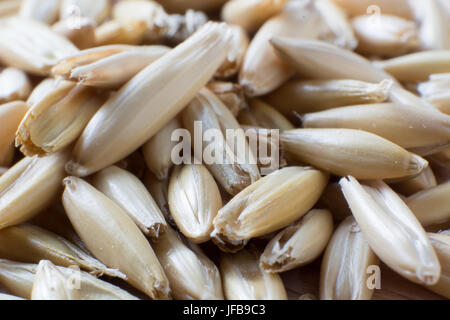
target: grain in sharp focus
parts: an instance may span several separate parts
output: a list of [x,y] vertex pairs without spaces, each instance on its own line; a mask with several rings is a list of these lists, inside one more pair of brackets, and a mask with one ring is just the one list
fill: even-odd
[[144,184],[157,204],[163,214],[166,221],[173,225],[174,223],[172,216],[169,209],[168,198],[169,178],[162,180],[157,179],[155,175],[149,172],[147,172],[144,177]]
[[[79,295],[81,300],[137,300],[137,298],[120,288],[89,274],[89,273],[68,268],[57,266],[57,270],[61,272],[66,278],[72,279],[75,284],[79,284]],[[5,287],[8,291],[17,296],[27,299],[31,299],[32,288],[38,265],[21,263],[3,259],[0,259],[0,284]]]
[[418,90],[421,95],[421,97],[430,103],[437,108],[442,112],[450,115],[450,73],[443,73],[441,74],[432,74],[427,82],[423,82],[418,85]]
[[450,182],[447,182],[428,189],[423,190],[411,195],[405,199],[405,202],[421,223],[426,226],[439,224],[450,220]]
[[446,50],[450,49],[450,7],[446,2],[446,0],[432,0],[426,1],[414,0],[410,0],[409,3],[414,14],[415,20],[420,24],[420,32],[419,32],[421,48],[423,50]]
[[434,109],[391,103],[384,103],[382,104],[370,104],[336,108],[320,112],[306,114],[302,116],[303,124],[304,128],[343,128],[363,130],[375,134],[388,140],[404,148],[413,148],[426,147],[436,145],[450,145],[450,117]]
[[50,205],[58,196],[61,189],[61,182],[65,175],[64,166],[68,158],[67,152],[61,152],[50,156],[44,157],[26,157],[18,162],[0,177],[0,229],[21,223],[29,219]]
[[66,56],[76,53],[78,50],[72,43],[54,32],[47,26],[39,22],[27,19],[16,17],[0,20],[0,61],[9,66],[15,67],[36,75],[47,75],[50,71],[51,67],[58,62],[58,60]]
[[238,25],[242,27],[250,33],[254,33],[269,19],[279,13],[280,13],[287,1],[283,0],[230,0],[222,7],[221,16],[222,20],[228,23]]
[[148,241],[133,221],[119,206],[99,191],[79,178],[73,177],[64,178],[65,189],[63,196],[63,205],[72,224],[80,237],[93,255],[109,267],[116,268],[127,276],[127,281],[132,285],[154,299],[168,299],[170,295],[170,290],[167,278]]
[[252,98],[248,102],[248,107],[240,112],[238,118],[239,123],[245,125],[271,129],[288,130],[295,128],[290,121],[285,118],[281,113],[268,104],[261,100]]
[[59,14],[61,20],[71,17],[75,16],[76,17],[88,18],[94,21],[98,24],[102,22],[107,19],[110,13],[111,5],[109,0],[94,0],[96,1],[88,0],[63,0],[59,2],[61,2]]
[[387,56],[396,56],[416,50],[419,46],[419,38],[417,26],[413,21],[407,20],[397,16],[382,14],[375,17],[367,15],[358,16],[352,19],[352,25],[359,42],[356,50],[361,53],[368,55]]
[[231,25],[230,29],[233,33],[233,40],[228,53],[225,61],[217,71],[214,77],[221,78],[229,78],[235,76],[240,70],[246,54],[249,44],[249,38],[246,31],[242,27]]
[[95,22],[88,18],[73,17],[69,17],[59,21],[52,26],[52,30],[58,34],[66,38],[74,44],[77,48],[82,49],[88,48],[92,47],[96,45],[95,30],[96,26]]
[[[203,162],[221,186],[230,194],[235,195],[243,189],[260,178],[260,175],[257,164],[257,160],[246,139],[244,132],[235,118],[225,105],[209,90],[204,88],[197,95],[183,112],[181,116],[184,126],[191,134],[195,156],[198,156]],[[196,131],[196,124],[201,124],[202,130],[214,130],[214,139],[207,140]],[[203,141],[198,147],[195,143],[195,139]],[[210,153],[215,149],[220,149],[214,156]],[[197,152],[201,152],[202,160]],[[231,130],[232,140],[230,137],[229,130]]]
[[450,72],[450,50],[433,50],[429,51],[426,51],[414,53],[382,61],[377,61],[373,64],[378,68],[382,69],[393,76],[398,80],[407,82],[422,81],[426,81],[431,74],[440,73],[445,73]]
[[140,72],[125,85],[101,107],[88,124],[75,146],[73,161],[68,164],[67,169],[71,174],[85,176],[108,166],[126,156],[143,144],[155,134],[174,117],[175,117],[207,82],[223,61],[230,41],[231,34],[226,25],[211,22],[204,26],[187,40]]
[[274,236],[266,246],[260,259],[261,267],[268,272],[284,272],[307,264],[319,257],[326,247],[333,232],[333,218],[331,213],[327,210],[321,210],[315,209],[310,211],[297,222],[289,226]]
[[51,232],[34,225],[28,224],[23,224],[16,226],[7,228],[0,230],[0,254],[1,258],[28,263],[39,263],[39,261],[44,259],[49,260],[58,265],[69,267],[75,265],[95,275],[107,275],[113,277],[127,278],[117,270],[109,269],[95,258],[91,257],[89,253],[82,248]]
[[18,69],[12,68],[6,68],[0,72],[0,104],[8,102],[15,100],[26,100],[31,92],[31,84],[25,72]]
[[247,187],[233,198],[220,210],[214,221],[213,239],[223,249],[232,251],[248,242],[252,238],[262,236],[287,226],[307,213],[318,200],[328,181],[328,175],[309,167],[286,167],[270,174]]
[[20,101],[12,102],[0,105],[0,123],[2,124],[0,128],[0,166],[9,166],[12,160],[14,154],[14,150],[13,143],[15,133],[22,119],[28,110],[28,105],[25,103]]
[[81,81],[83,85],[107,88],[119,88],[147,66],[158,59],[169,51],[170,49],[164,46],[142,46],[120,45],[107,45],[81,51],[75,55],[62,59],[52,70],[53,75],[60,76],[70,80]]
[[176,130],[181,129],[182,125],[178,118],[174,118],[168,123],[148,141],[142,146],[142,151],[147,167],[158,179],[163,180],[168,178],[170,168],[172,167],[172,151],[176,144],[176,141],[172,141],[172,135]]
[[157,2],[161,3],[168,12],[182,13],[189,9],[205,11],[210,12],[219,9],[223,4],[227,2],[227,0],[207,0],[209,1],[201,0],[157,0]]
[[259,30],[251,42],[246,54],[239,76],[239,84],[244,87],[247,95],[252,96],[259,96],[268,93],[281,85],[293,75],[293,70],[279,59],[269,41],[272,37],[277,36],[303,38],[318,38],[323,28],[323,23],[320,16],[313,6],[309,1],[303,2],[294,1],[285,6],[283,12],[268,20]]
[[397,191],[406,196],[409,196],[417,192],[435,187],[437,186],[436,178],[430,166],[428,166],[418,175],[416,177],[399,182],[393,184],[393,188]]
[[393,84],[391,80],[384,80],[376,84],[355,80],[296,80],[288,82],[272,93],[265,97],[265,100],[289,118],[293,118],[295,113],[300,114],[325,110],[336,107],[353,105],[371,103],[381,103],[386,101]]
[[370,82],[377,83],[385,79],[390,79],[395,81],[390,75],[374,66],[365,58],[353,52],[322,41],[289,38],[276,36],[278,37],[272,37],[270,41],[279,57],[297,71],[300,76],[315,79],[351,79]]
[[176,167],[171,176],[168,193],[169,209],[176,224],[184,236],[196,243],[202,243],[210,240],[210,234],[213,229],[213,221],[222,205],[222,200],[219,189],[214,179],[205,166],[193,164]]
[[0,293],[0,300],[23,300],[25,299],[16,296],[2,293]]
[[337,4],[343,8],[348,14],[352,16],[365,14],[372,15],[376,14],[380,12],[387,14],[396,15],[408,19],[412,19],[412,12],[408,0],[398,0],[394,1],[390,0],[334,0]]
[[97,111],[107,98],[107,94],[85,86],[71,82],[65,81],[56,82],[54,87],[43,96],[41,100],[35,102],[24,117],[16,133],[16,145],[27,156],[52,154],[61,150],[69,145],[79,137],[88,122]]
[[183,300],[223,300],[223,294],[220,274],[218,269],[214,263],[206,256],[198,246],[184,239],[175,231],[169,227],[162,237],[152,244],[156,254],[163,267],[168,278],[174,299]]
[[[332,0],[316,0],[315,5],[334,37],[328,40],[340,47],[345,48],[352,50],[356,48],[358,44],[358,40],[355,36],[352,26],[348,18],[346,13]],[[327,34],[325,37],[330,38]]]
[[298,129],[280,132],[280,140],[285,152],[295,158],[339,176],[352,175],[360,179],[381,179],[413,176],[421,172],[428,164],[426,160],[409,152],[397,145],[376,135],[364,131],[351,129]]
[[246,100],[243,89],[240,85],[232,82],[216,81],[211,81],[206,87],[217,96],[231,112],[236,118],[239,113],[246,105]]
[[379,263],[377,258],[369,246],[364,235],[353,217],[348,217],[341,222],[332,237],[327,247],[322,260],[320,280],[320,300],[370,300],[374,291],[369,286],[369,277],[372,273],[369,268],[377,268]]
[[68,278],[51,262],[47,260],[41,260],[38,265],[34,279],[31,295],[31,300],[80,300],[79,289],[72,285],[69,278]]
[[154,238],[158,238],[161,233],[164,233],[167,224],[161,211],[154,200],[149,193],[142,182],[135,176],[129,172],[115,166],[111,166],[95,174],[92,178],[92,185],[104,194],[122,209],[133,220],[143,233]]
[[20,6],[19,16],[23,18],[34,20],[47,24],[51,24],[55,22],[58,18],[59,11],[60,5],[60,0],[48,0],[44,1],[36,0],[22,0],[21,7]]
[[441,270],[440,264],[422,226],[408,207],[396,193],[380,180],[369,182],[362,186],[352,176],[342,178],[339,182],[345,197],[362,232],[375,254],[389,267],[404,277],[416,283],[432,285],[438,282]]
[[428,233],[428,236],[432,245],[434,248],[438,257],[442,267],[441,275],[440,279],[438,283],[432,286],[427,286],[428,289],[450,300],[450,234],[449,230],[443,232],[437,233]]
[[220,261],[220,271],[222,279],[223,288],[226,300],[287,300],[287,295],[282,280],[278,274],[274,273],[269,273],[263,270],[259,263],[260,254],[255,248],[251,248],[242,250],[234,254],[222,254]]
[[18,13],[19,12],[22,1],[23,0],[2,0],[4,1],[0,1],[0,17],[6,17],[14,15]]

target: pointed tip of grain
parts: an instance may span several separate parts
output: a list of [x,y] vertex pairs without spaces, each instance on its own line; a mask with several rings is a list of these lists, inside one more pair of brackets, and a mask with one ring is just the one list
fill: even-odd
[[428,161],[418,155],[412,154],[412,157],[409,164],[409,169],[413,175],[417,173],[417,174],[423,171],[429,165]]

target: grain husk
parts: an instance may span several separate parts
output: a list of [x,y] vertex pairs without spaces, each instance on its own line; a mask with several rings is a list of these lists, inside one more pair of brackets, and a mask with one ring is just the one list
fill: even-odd
[[275,91],[265,97],[266,101],[285,115],[292,119],[294,113],[302,114],[310,112],[316,112],[342,106],[346,106],[362,104],[381,103],[387,100],[393,83],[389,80],[384,80],[376,84],[355,80],[340,80],[297,80],[288,82]]
[[328,80],[333,79],[350,79],[377,83],[385,79],[390,79],[396,82],[392,77],[382,70],[374,66],[365,58],[353,52],[322,41],[289,38],[276,36],[278,37],[272,37],[270,41],[279,57],[297,71],[297,73],[303,77]]
[[321,36],[327,38],[332,38],[328,40],[340,47],[352,50],[356,48],[358,44],[358,40],[355,36],[354,31],[351,24],[345,11],[340,7],[332,0],[315,0],[315,6],[321,15],[324,21],[329,28],[331,33],[333,34],[333,37],[329,37],[328,35]]
[[63,273],[59,270],[56,267],[53,263],[48,260],[43,260],[39,262],[34,279],[31,295],[31,300],[79,300],[79,291],[70,285],[70,279],[67,279]]
[[63,81],[58,83],[38,101],[31,105],[28,111],[17,130],[15,143],[21,150],[27,156],[52,154],[61,150],[68,146],[76,140],[82,132],[88,122],[97,111],[107,98],[107,94],[95,91],[95,89],[71,82]]
[[80,81],[83,85],[104,88],[115,89],[120,87],[127,82],[143,69],[167,53],[170,49],[164,46],[157,45],[151,46],[111,45],[84,50],[72,56],[63,59],[53,68],[52,73],[56,76],[61,76],[68,80]]
[[113,277],[125,278],[125,276],[117,270],[110,269],[94,258],[84,249],[53,233],[37,226],[29,224],[22,224],[17,226],[6,228],[0,231],[0,254],[1,258],[28,263],[39,263],[40,260],[49,260],[58,265],[68,267],[75,265],[95,275],[107,275]]
[[171,139],[174,132],[182,127],[180,120],[178,118],[174,118],[168,123],[148,141],[142,146],[142,152],[148,169],[161,181],[169,177],[169,171],[173,164],[172,159],[172,151],[177,143]]
[[166,273],[170,283],[174,299],[183,300],[223,300],[223,294],[221,280],[219,271],[215,264],[206,256],[198,246],[184,239],[172,229],[169,227],[167,231],[161,237],[158,241],[153,243],[154,250]]
[[48,75],[52,66],[57,63],[59,59],[77,52],[78,50],[71,42],[54,32],[46,25],[36,21],[17,17],[0,20],[0,60],[6,65],[17,68],[35,75]]
[[256,32],[266,21],[280,12],[287,1],[285,0],[232,0],[227,2],[222,8],[221,13],[221,18],[228,23],[238,25],[242,27],[250,33]]
[[169,209],[168,198],[169,178],[162,180],[157,179],[155,175],[149,172],[147,172],[144,177],[144,184],[150,193],[160,209],[164,216],[165,220],[173,225],[174,223],[172,216]]
[[368,132],[351,129],[298,129],[280,132],[280,139],[283,149],[294,158],[337,175],[352,175],[360,179],[381,179],[413,176],[421,172],[429,164],[426,160],[383,138]]
[[414,22],[396,16],[383,14],[376,17],[365,15],[359,16],[352,19],[352,25],[359,42],[356,50],[361,53],[368,55],[372,55],[388,57],[401,55],[417,50],[420,44],[419,39],[418,28]]
[[450,72],[450,50],[432,50],[428,51],[418,52],[386,60],[373,62],[377,68],[379,68],[390,74],[398,80],[407,82],[422,81],[426,81],[431,74],[440,73],[446,73]]
[[442,271],[440,279],[438,283],[432,286],[427,286],[428,289],[450,300],[450,238],[450,234],[448,230],[440,233],[428,233],[428,236],[432,245],[435,250],[440,262],[442,266]]
[[427,226],[434,225],[446,222],[450,219],[450,181],[442,184],[423,190],[411,195],[405,199],[405,202],[423,226]]
[[19,101],[12,102],[0,105],[0,123],[2,123],[0,130],[0,166],[10,166],[13,157],[14,149],[13,142],[16,131],[22,119],[28,110],[28,106],[26,103]]
[[21,100],[25,101],[28,97],[31,91],[31,84],[25,72],[18,69],[12,68],[6,68],[0,72],[0,104],[17,100]]
[[15,225],[26,221],[46,208],[49,207],[58,195],[61,189],[61,181],[65,176],[64,165],[68,158],[67,152],[61,152],[50,156],[40,158],[36,156],[23,158],[0,177],[0,229]]
[[281,277],[275,273],[267,273],[260,267],[259,262],[260,253],[254,247],[242,250],[234,254],[222,254],[220,261],[220,271],[222,278],[223,288],[226,300],[287,300],[287,295]]
[[63,204],[69,218],[77,233],[93,255],[109,267],[116,268],[127,276],[127,282],[148,295],[151,299],[168,299],[170,295],[170,290],[167,278],[148,241],[133,221],[121,208],[99,191],[79,178],[73,177],[64,178],[65,189],[63,196]]
[[213,230],[213,221],[222,205],[222,200],[219,189],[213,177],[209,172],[206,167],[200,164],[193,164],[175,168],[171,176],[168,193],[168,199],[170,211],[175,222],[183,235],[195,243],[202,243],[210,240],[210,234]]
[[18,15],[22,18],[24,18],[38,21],[49,25],[53,23],[58,19],[58,15],[60,6],[60,0],[49,0],[45,1],[33,0],[22,0],[21,6]]
[[287,227],[272,238],[265,248],[261,256],[260,261],[261,267],[268,272],[284,272],[307,264],[319,257],[326,247],[334,229],[332,213],[326,210],[313,209],[295,223]]
[[207,24],[187,40],[167,54],[143,70],[134,77],[103,105],[90,121],[74,147],[74,159],[67,166],[67,171],[72,174],[80,176],[85,176],[102,169],[112,164],[131,153],[153,136],[177,114],[195,95],[207,82],[224,60],[229,41],[231,36],[226,25],[211,22]]
[[167,224],[161,211],[154,200],[141,181],[131,173],[116,166],[111,166],[95,174],[92,178],[92,185],[119,206],[136,224],[143,233],[150,237],[157,238],[165,231]]
[[246,54],[239,76],[239,83],[244,89],[248,96],[260,96],[269,93],[281,85],[286,81],[294,74],[293,70],[278,57],[269,42],[272,37],[277,36],[303,38],[318,38],[320,34],[323,25],[320,16],[310,3],[304,2],[291,2],[281,13],[270,19],[260,28],[251,42]]
[[341,222],[332,237],[327,247],[322,260],[320,279],[320,300],[370,300],[374,292],[369,286],[369,279],[370,273],[367,272],[369,267],[374,266],[378,267],[379,261],[367,242],[363,233],[353,217],[348,217]]
[[263,236],[287,226],[307,213],[318,200],[328,181],[328,175],[309,167],[286,167],[270,174],[253,183],[238,194],[220,210],[214,221],[214,229],[212,236],[221,249],[233,251],[243,245],[252,238]]
[[368,182],[363,186],[353,177],[349,176],[341,179],[339,183],[352,211],[353,215],[370,246],[377,256],[392,269],[404,277],[415,283],[431,285],[436,284],[440,279],[441,267],[435,252],[420,223],[408,207],[396,193],[380,180]]
[[92,47],[96,45],[95,30],[96,26],[95,22],[88,18],[73,17],[69,17],[59,21],[52,26],[52,30],[58,34],[66,38],[70,41],[79,49],[84,49]]
[[407,19],[411,19],[413,15],[408,0],[398,0],[394,2],[391,0],[334,0],[337,4],[343,8],[348,14],[352,16],[366,14],[377,14],[378,10],[373,10],[379,8],[379,12],[382,13],[396,15]]
[[[204,163],[217,181],[229,194],[235,195],[243,189],[260,178],[260,174],[257,165],[257,160],[254,155],[239,124],[227,107],[222,103],[220,99],[209,90],[204,87],[197,95],[183,112],[181,116],[184,127],[190,132],[192,139],[193,147],[196,157],[199,150],[203,158]],[[211,148],[212,142],[201,139],[202,142],[200,146],[195,145],[195,139],[199,140],[204,137],[196,137],[195,126],[196,122],[201,122],[202,130],[215,130],[217,137],[214,138],[214,144],[222,147],[222,153],[223,159],[204,159],[206,154]],[[227,130],[232,130],[238,142],[231,145],[230,139],[227,139]],[[239,150],[240,146],[245,149]],[[216,138],[221,141],[215,141]]]
[[[89,273],[81,271],[79,273],[73,269],[58,266],[57,269],[67,277],[72,277],[75,281],[78,277],[80,286],[79,294],[81,300],[137,300],[137,298],[124,290],[118,287],[89,274]],[[15,295],[26,299],[30,299],[34,280],[38,265],[21,263],[3,259],[0,259],[0,283],[10,292]]]
[[429,108],[424,108],[407,105],[388,103],[374,104],[361,105],[337,108],[319,112],[306,114],[302,116],[303,124],[304,128],[342,128],[362,130],[373,133],[390,141],[404,148],[420,148],[429,146],[450,144],[450,117],[436,110]]
[[416,177],[399,182],[393,184],[395,190],[406,196],[409,196],[417,192],[429,189],[437,186],[437,181],[432,169],[428,166],[418,175]]
[[418,90],[421,95],[421,97],[430,103],[442,112],[450,115],[450,73],[444,73],[442,74],[435,74],[431,75],[428,81],[420,83],[418,87]]

